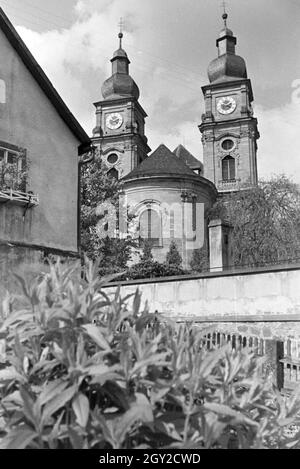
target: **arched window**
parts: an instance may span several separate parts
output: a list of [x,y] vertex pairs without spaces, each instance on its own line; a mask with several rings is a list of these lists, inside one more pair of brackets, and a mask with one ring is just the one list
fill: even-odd
[[146,239],[150,241],[154,247],[161,246],[161,221],[160,216],[155,210],[151,209],[147,209],[141,214],[139,222],[140,238],[145,240]]
[[116,167],[115,169],[114,167],[110,169],[107,174],[110,177],[118,180],[119,178],[119,174],[117,170],[116,171]]
[[222,177],[223,181],[234,181],[236,177],[235,170],[235,160],[234,158],[230,156],[226,156],[222,161]]

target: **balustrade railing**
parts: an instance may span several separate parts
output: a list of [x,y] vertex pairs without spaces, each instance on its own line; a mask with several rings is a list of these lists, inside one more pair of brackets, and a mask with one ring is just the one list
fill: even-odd
[[[280,386],[284,391],[289,392],[300,385],[300,341],[295,339],[288,339],[282,342],[274,340],[274,342],[281,344],[281,350],[284,351],[280,358],[277,359],[276,368],[280,368],[280,372],[277,376],[281,376],[280,381],[281,381]],[[247,348],[254,352],[258,356],[264,356],[267,352],[267,342],[273,342],[269,339],[265,339],[254,336],[243,335],[235,333],[227,333],[216,331],[211,333],[207,333],[203,338],[199,346],[208,350],[219,348],[227,344],[231,345],[232,349],[239,350]]]
[[22,192],[11,189],[0,189],[0,203],[11,202],[13,202],[19,205],[25,205],[34,206],[39,204],[38,196],[30,193]]

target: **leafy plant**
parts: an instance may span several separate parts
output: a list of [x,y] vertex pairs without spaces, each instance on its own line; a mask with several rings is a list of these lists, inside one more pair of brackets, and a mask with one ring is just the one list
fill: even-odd
[[26,159],[26,152],[27,151],[20,149],[18,157],[19,158],[15,157],[15,162],[11,164],[0,160],[0,189],[5,191],[6,190],[12,190],[24,192],[26,191],[26,187],[28,180],[29,163]]
[[0,339],[5,345],[0,362],[0,448],[93,448],[97,449],[140,448],[226,448],[299,447],[299,434],[285,431],[292,425],[299,425],[300,402],[297,396],[284,400],[262,373],[261,361],[248,351],[234,351],[227,347],[207,352],[203,346],[203,331],[188,324],[180,325],[173,324],[157,314],[150,314],[147,308],[141,309],[140,293],[121,299],[119,289],[109,294],[104,287],[109,278],[98,279],[99,265],[86,262],[83,271],[79,265],[63,265],[58,262],[49,266],[49,271],[30,280],[18,276],[22,294],[7,295],[3,300]]
[[146,239],[143,244],[143,252],[142,250],[140,261],[129,268],[121,278],[129,280],[134,279],[152,278],[174,276],[179,275],[183,275],[187,273],[182,267],[182,260],[175,242],[171,243],[169,251],[166,257],[166,261],[162,263],[154,260],[152,252],[152,243]]
[[211,211],[210,218],[221,218],[229,222],[232,227],[231,243],[233,262],[234,266],[258,266],[283,262],[298,262],[300,255],[300,194],[299,187],[285,176],[278,176],[268,181],[261,181],[257,187],[235,193],[221,198],[215,205]]
[[[133,236],[129,233],[125,236],[119,237],[119,232],[118,227],[119,219],[115,220],[119,212],[120,196],[122,189],[122,182],[108,175],[108,168],[102,160],[99,152],[97,152],[94,161],[81,167],[81,182],[80,186],[81,196],[81,248],[84,254],[93,260],[99,260],[99,275],[103,276],[121,272],[126,270],[128,261],[131,259],[131,249],[136,247],[136,242]],[[97,208],[108,203],[116,210],[104,210],[105,213],[99,214]],[[113,237],[110,232],[105,236],[106,229],[109,223],[116,227]],[[131,223],[135,217],[130,213],[128,213],[128,222]],[[99,223],[103,229],[103,233],[99,237],[98,227]]]
[[207,242],[206,242],[204,246],[200,249],[197,249],[193,251],[192,257],[190,263],[191,270],[194,272],[208,272],[209,270],[209,256]]

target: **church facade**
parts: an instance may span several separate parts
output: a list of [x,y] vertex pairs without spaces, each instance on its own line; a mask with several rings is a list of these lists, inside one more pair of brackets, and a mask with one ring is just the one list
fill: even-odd
[[244,59],[235,54],[236,38],[227,26],[227,14],[223,14],[224,25],[217,41],[218,57],[211,62],[208,68],[209,84],[202,87],[205,108],[199,128],[202,135],[204,165],[180,144],[173,152],[163,144],[151,153],[145,131],[146,113],[139,102],[140,91],[137,85],[129,74],[129,59],[122,46],[123,33],[119,34],[120,44],[112,59],[112,74],[102,85],[102,100],[96,103],[96,124],[92,139],[94,145],[98,147],[101,157],[107,166],[109,174],[123,181],[123,191],[128,205],[137,218],[138,234],[142,244],[145,239],[151,240],[154,258],[161,262],[165,260],[171,241],[175,241],[183,259],[183,266],[188,269],[194,251],[208,245],[208,223],[207,212],[221,195],[252,186],[257,184],[257,142],[259,134],[252,107],[253,97],[251,82],[247,75],[246,65]]

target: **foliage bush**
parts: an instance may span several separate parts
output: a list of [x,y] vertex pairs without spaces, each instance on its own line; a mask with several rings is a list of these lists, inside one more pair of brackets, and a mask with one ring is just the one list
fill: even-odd
[[146,240],[143,245],[143,252],[142,250],[140,261],[128,268],[124,275],[121,276],[120,279],[132,280],[137,279],[153,278],[173,276],[186,274],[189,273],[182,268],[182,260],[175,242],[172,242],[166,257],[166,261],[162,263],[154,260],[152,252],[152,246],[151,242]]
[[11,190],[25,192],[28,180],[29,163],[26,159],[26,153],[23,149],[19,149],[19,158],[21,161],[20,167],[17,163],[14,164],[4,163],[4,161],[0,161],[0,189],[4,191]]
[[93,448],[97,449],[140,448],[261,448],[271,446],[283,448],[299,447],[299,434],[289,435],[285,427],[299,423],[299,401],[296,395],[289,400],[284,400],[274,388],[271,382],[261,375],[261,360],[257,360],[248,350],[236,352],[227,347],[206,352],[203,347],[203,331],[190,325],[175,325],[141,307],[141,300],[138,291],[134,297],[121,299],[119,290],[110,299],[103,288],[108,279],[98,280],[98,266],[87,262],[82,272],[80,266],[50,265],[50,272],[39,276],[30,282],[23,278],[18,278],[23,291],[22,296],[6,295],[2,305],[1,339],[5,341],[0,372],[0,448]]
[[247,190],[242,190],[223,197],[219,199],[209,214],[210,219],[221,218],[229,223],[233,227],[230,239],[232,255],[232,265],[237,266],[263,266],[267,264],[273,264],[286,262],[290,263],[299,262],[300,254],[300,193],[299,186],[291,181],[285,175],[273,177],[269,182],[261,180],[257,186]]
[[165,260],[166,265],[171,267],[178,268],[182,268],[182,258],[179,252],[176,242],[173,239],[170,244],[169,250],[166,256],[166,262]]
[[209,260],[208,243],[206,242],[204,246],[200,249],[197,249],[193,251],[192,259],[191,259],[190,263],[190,267],[192,271],[196,273],[209,272],[210,268],[209,267]]
[[[93,260],[99,260],[99,275],[103,276],[122,272],[126,270],[128,261],[131,259],[131,249],[137,247],[136,241],[129,232],[128,236],[119,237],[119,233],[118,218],[116,223],[115,216],[118,216],[120,208],[120,195],[122,191],[122,182],[109,176],[107,167],[102,160],[98,151],[97,151],[93,162],[82,166],[80,174],[81,180],[80,189],[81,221],[81,249],[83,253]],[[115,211],[109,209],[103,213],[98,214],[98,208],[107,203],[116,209]],[[108,225],[116,226],[116,231],[113,237],[105,236]],[[132,222],[135,217],[128,213],[128,222]],[[102,232],[100,236],[99,232],[100,228]]]

